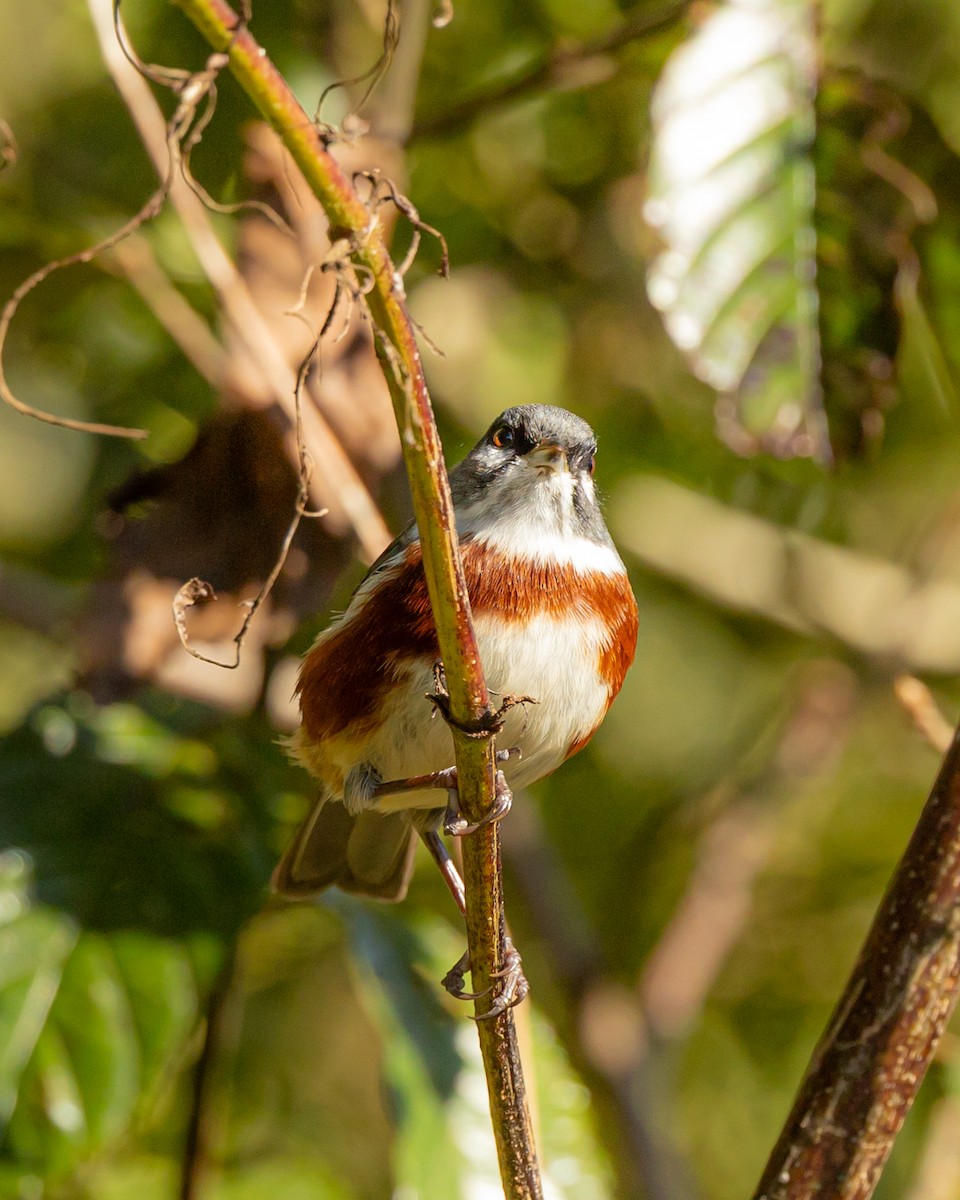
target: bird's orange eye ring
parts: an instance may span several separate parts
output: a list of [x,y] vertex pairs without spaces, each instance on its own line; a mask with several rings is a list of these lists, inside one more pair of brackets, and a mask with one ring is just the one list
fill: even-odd
[[593,476],[595,472],[596,462],[596,455],[591,455],[587,465],[588,472],[590,476]]
[[501,426],[493,433],[492,438],[493,445],[498,448],[507,448],[513,446],[515,439],[515,433],[509,426]]

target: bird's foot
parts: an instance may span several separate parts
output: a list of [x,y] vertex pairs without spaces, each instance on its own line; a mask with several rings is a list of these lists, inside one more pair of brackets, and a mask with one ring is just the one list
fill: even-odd
[[455,998],[467,1001],[482,998],[497,989],[490,1007],[487,1012],[473,1018],[477,1020],[489,1020],[522,1002],[529,992],[529,985],[522,971],[522,959],[508,935],[503,942],[503,964],[500,970],[492,973],[493,984],[479,992],[467,992],[464,987],[466,971],[471,970],[469,950],[465,953],[444,977],[441,984]]
[[[444,827],[445,831],[460,836],[473,831],[492,820],[498,820],[510,809],[512,797],[502,772],[498,770],[496,778],[496,794],[495,803],[489,814],[475,825],[468,825],[460,813],[457,767],[451,766],[440,770],[422,775],[393,780],[382,781],[369,785],[368,798],[377,799],[390,795],[434,789],[447,790],[448,798]],[[498,762],[504,762],[514,755],[521,755],[518,747],[496,751],[494,759]]]
[[469,738],[478,739],[494,735],[502,731],[507,714],[514,708],[528,703],[537,704],[537,700],[531,696],[510,694],[504,695],[500,706],[497,710],[490,709],[483,713],[478,719],[467,722],[460,722],[452,716],[450,709],[450,698],[446,685],[442,661],[436,661],[433,670],[435,691],[427,694],[427,698],[441,714],[446,722]]
[[[495,791],[494,802],[490,809],[476,822],[468,822],[461,810],[458,790],[454,788],[448,789],[448,801],[443,823],[443,831],[450,836],[461,837],[470,835],[487,825],[501,820],[510,810],[513,800],[512,793],[502,771],[497,769],[495,780]],[[497,761],[504,761],[513,753],[520,753],[516,749],[497,752]]]

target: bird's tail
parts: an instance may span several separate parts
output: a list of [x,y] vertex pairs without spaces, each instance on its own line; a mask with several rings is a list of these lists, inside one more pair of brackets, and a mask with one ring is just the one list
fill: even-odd
[[304,898],[335,884],[345,891],[392,901],[402,900],[406,893],[412,869],[415,844],[413,827],[403,813],[381,814],[370,810],[352,816],[341,803],[321,797],[303,823],[274,871],[271,882],[274,891],[289,898]]

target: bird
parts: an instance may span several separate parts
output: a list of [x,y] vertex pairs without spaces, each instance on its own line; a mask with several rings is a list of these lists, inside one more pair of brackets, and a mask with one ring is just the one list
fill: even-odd
[[[638,610],[627,572],[604,522],[594,483],[597,440],[587,421],[561,407],[531,403],[506,409],[449,476],[454,516],[481,662],[490,694],[504,701],[499,724],[498,818],[508,809],[513,790],[545,778],[590,741],[623,683],[636,651]],[[347,606],[319,635],[303,660],[297,683],[301,721],[287,749],[319,782],[319,796],[272,874],[273,891],[289,898],[309,897],[331,886],[391,902],[406,895],[419,833],[449,880],[454,871],[439,834],[471,832],[457,810],[452,735],[426,698],[440,671],[438,643],[428,595],[417,528],[412,522],[371,567]]]

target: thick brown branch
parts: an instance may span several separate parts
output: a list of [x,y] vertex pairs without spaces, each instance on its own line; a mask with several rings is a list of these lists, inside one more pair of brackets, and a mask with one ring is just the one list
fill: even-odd
[[917,827],[885,895],[851,977],[813,1058],[788,1121],[773,1151],[755,1195],[755,1200],[866,1200],[871,1196],[896,1136],[908,1112],[957,1000],[960,975],[960,734],[955,734]]

